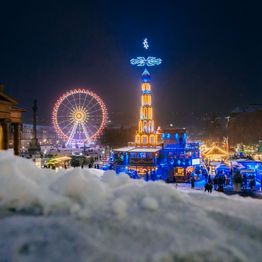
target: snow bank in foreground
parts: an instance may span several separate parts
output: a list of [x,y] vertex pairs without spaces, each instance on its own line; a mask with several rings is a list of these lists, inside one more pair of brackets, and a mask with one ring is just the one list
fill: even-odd
[[50,170],[38,169],[31,161],[14,157],[6,153],[0,153],[0,261],[179,261],[261,261],[262,251],[262,202],[258,200],[248,199],[237,197],[230,198],[220,194],[209,195],[201,192],[194,191],[182,192],[177,190],[172,186],[160,182],[150,183],[130,179],[124,175],[117,177],[112,171],[102,173],[98,170],[92,169],[78,169],[56,172]]

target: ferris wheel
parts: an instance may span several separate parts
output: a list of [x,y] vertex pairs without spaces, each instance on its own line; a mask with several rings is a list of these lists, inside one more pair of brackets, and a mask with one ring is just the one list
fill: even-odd
[[107,120],[107,110],[105,105],[103,101],[99,96],[92,92],[88,90],[84,89],[74,89],[63,94],[57,101],[53,109],[52,115],[52,119],[54,127],[56,131],[59,136],[65,143],[67,147],[79,146],[92,143],[101,135],[105,127]]

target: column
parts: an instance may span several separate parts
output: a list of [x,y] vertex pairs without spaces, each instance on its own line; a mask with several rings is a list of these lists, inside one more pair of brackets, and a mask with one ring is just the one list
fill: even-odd
[[0,150],[3,150],[4,148],[4,134],[2,125],[2,121],[0,121]]
[[2,132],[1,137],[1,141],[0,143],[2,148],[0,149],[7,150],[9,147],[9,122],[6,121],[6,120],[2,120],[4,121],[1,121],[1,127],[2,125],[1,131],[2,129],[1,134]]
[[14,144],[14,154],[16,155],[20,155],[21,141],[21,125],[19,123],[15,123],[14,126],[14,140],[13,138]]

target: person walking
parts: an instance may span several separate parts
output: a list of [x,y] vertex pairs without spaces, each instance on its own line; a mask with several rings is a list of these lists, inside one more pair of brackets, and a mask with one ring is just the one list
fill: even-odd
[[243,185],[242,183],[243,187],[243,190],[246,190],[247,189],[248,179],[247,181],[247,176],[244,172],[243,177]]
[[195,185],[195,180],[194,176],[192,176],[191,181],[191,189],[194,189]]
[[219,179],[219,175],[217,173],[214,178],[214,190],[217,190],[218,185],[219,183],[218,184]]
[[209,193],[209,190],[208,181],[205,185],[205,192],[208,191]]
[[212,190],[213,186],[211,181],[209,184],[209,193],[212,193]]
[[148,171],[146,171],[145,176],[145,181],[149,181],[149,175]]
[[211,182],[207,182],[205,185],[205,193],[207,190],[208,193],[212,193],[212,190],[213,186]]

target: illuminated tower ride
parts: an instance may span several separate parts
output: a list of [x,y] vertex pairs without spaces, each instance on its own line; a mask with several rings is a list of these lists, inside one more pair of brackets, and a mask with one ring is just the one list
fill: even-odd
[[[155,122],[153,118],[152,98],[151,93],[150,74],[146,67],[150,67],[162,64],[162,62],[162,59],[150,56],[146,58],[144,57],[139,57],[131,59],[130,64],[145,68],[142,74],[142,80],[141,89],[142,93],[141,98],[140,114],[138,126],[138,129],[135,136],[135,142],[136,146],[148,147],[154,147],[158,145],[160,141],[159,140],[160,134],[156,131],[155,126]],[[146,38],[143,42],[143,46],[147,51],[149,47],[147,39]]]

